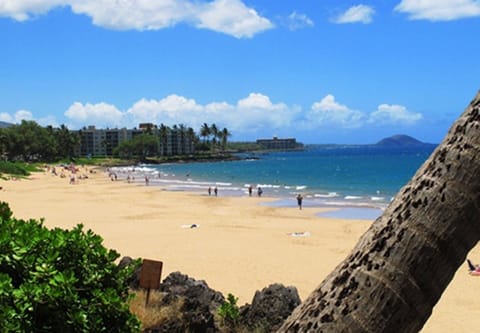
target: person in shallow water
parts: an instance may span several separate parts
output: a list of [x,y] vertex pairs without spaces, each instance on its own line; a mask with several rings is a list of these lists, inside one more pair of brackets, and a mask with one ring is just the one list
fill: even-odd
[[302,206],[303,196],[299,193],[296,198],[297,199],[297,203],[300,210],[302,209]]
[[258,198],[259,197],[261,197],[263,193],[263,191],[261,187],[259,186],[257,189]]

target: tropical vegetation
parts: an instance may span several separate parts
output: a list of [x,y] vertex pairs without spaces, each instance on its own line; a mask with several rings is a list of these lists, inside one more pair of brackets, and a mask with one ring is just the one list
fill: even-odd
[[128,280],[140,262],[136,261],[131,265],[122,268],[114,262],[120,255],[113,250],[107,250],[102,244],[102,238],[89,230],[85,231],[81,224],[69,231],[57,228],[50,230],[45,227],[42,220],[23,220],[14,218],[8,204],[0,202],[0,321],[2,325],[1,332],[137,332],[141,329],[139,321],[129,310],[130,293],[128,287]]
[[[132,139],[121,141],[117,147],[111,147],[113,152],[112,157],[117,157],[123,159],[135,159],[144,161],[148,158],[170,157],[199,154],[204,156],[209,155],[225,154],[229,138],[231,134],[227,128],[219,129],[215,124],[209,125],[205,122],[200,129],[200,136],[193,129],[182,124],[170,126],[162,124],[158,126],[151,125],[145,127],[141,134],[135,135]],[[43,127],[32,121],[23,120],[20,124],[7,127],[0,128],[0,159],[6,161],[37,162],[51,162],[63,160],[68,162],[79,158],[82,132],[86,130],[70,131],[65,125],[55,128],[51,126]],[[168,140],[175,140],[174,150]],[[105,146],[109,143],[105,141]]]
[[4,160],[13,161],[35,162],[36,161],[55,161],[62,158],[70,158],[74,156],[75,147],[79,145],[80,139],[77,133],[69,130],[66,126],[62,125],[58,128],[54,128],[51,126],[43,127],[32,121],[27,121],[23,120],[20,124],[2,128],[0,128],[0,155]]

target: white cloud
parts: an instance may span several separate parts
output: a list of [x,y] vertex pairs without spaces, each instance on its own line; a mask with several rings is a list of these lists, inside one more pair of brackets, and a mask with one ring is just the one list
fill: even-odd
[[11,123],[15,122],[14,121],[14,119],[9,113],[3,112],[1,113],[0,114],[0,121]]
[[80,123],[85,126],[88,125],[95,125],[100,128],[102,127],[119,126],[122,122],[124,114],[113,105],[105,103],[90,104],[90,103],[83,104],[75,101],[64,113],[67,118],[76,123]]
[[238,101],[236,108],[236,114],[229,113],[228,116],[229,123],[231,123],[233,129],[238,128],[247,131],[256,131],[263,128],[276,129],[283,127],[289,127],[298,110],[294,107],[290,108],[284,103],[272,103],[268,96],[258,93],[251,93],[249,96]]
[[22,120],[33,120],[33,113],[27,110],[17,110],[12,116],[8,113],[4,112],[0,113],[0,121],[8,122],[9,123],[18,124],[22,122]]
[[369,119],[369,123],[384,124],[404,124],[409,125],[413,124],[417,122],[423,118],[422,114],[408,111],[405,106],[397,105],[382,104],[378,106],[377,110],[371,113]]
[[50,115],[38,119],[38,120],[35,121],[42,126],[51,126],[55,128],[57,128],[60,126],[55,117]]
[[353,6],[337,17],[333,19],[333,22],[338,23],[362,23],[367,24],[372,22],[372,17],[376,11],[370,6],[364,5],[360,4],[360,5]]
[[293,31],[301,29],[307,27],[312,27],[315,25],[314,24],[313,20],[308,17],[308,16],[304,14],[298,13],[295,11],[288,16],[287,21],[287,25],[289,29]]
[[33,120],[33,113],[27,110],[19,110],[15,113],[14,118],[14,122],[17,123],[21,123],[22,120],[26,120],[28,121]]
[[21,21],[25,21],[33,16],[47,13],[51,9],[61,6],[69,6],[74,13],[91,17],[93,24],[110,29],[121,30],[155,30],[170,27],[180,23],[186,23],[199,28],[208,29],[230,35],[239,38],[248,38],[266,30],[273,28],[273,24],[268,19],[261,16],[252,8],[248,7],[240,0],[216,0],[212,1],[182,0],[48,0],[0,0],[0,16],[6,16]]
[[396,11],[408,14],[410,19],[418,20],[423,19],[434,21],[446,21],[459,19],[463,18],[480,16],[480,2],[475,0],[424,0],[420,1],[416,0],[402,0],[395,8]]
[[[94,125],[98,128],[108,128],[123,127],[132,128],[143,122],[150,122],[158,125],[163,123],[168,126],[183,124],[198,131],[203,123],[215,124],[220,128],[226,127],[238,137],[246,135],[271,135],[277,133],[286,133],[314,131],[319,129],[350,130],[366,126],[387,125],[414,125],[423,118],[421,114],[408,111],[404,106],[398,105],[381,104],[375,111],[369,114],[353,109],[346,105],[338,102],[332,94],[327,95],[319,101],[312,104],[311,108],[302,112],[301,107],[273,101],[267,95],[255,92],[233,103],[218,101],[202,104],[191,98],[173,94],[160,99],[149,99],[143,98],[134,103],[129,107],[123,110],[114,105],[103,102],[94,104],[77,102],[73,103],[64,113],[69,128],[77,129],[90,125]],[[19,110],[14,114],[0,113],[0,120],[17,123],[22,119],[35,120],[31,112],[26,110]],[[59,126],[54,117],[46,116],[35,121],[43,125]]]
[[267,19],[258,15],[254,9],[247,7],[241,0],[216,0],[206,4],[199,10],[195,12],[195,17],[198,21],[197,26],[199,27],[221,32],[239,38],[252,37],[257,33],[273,28],[273,24]]
[[186,1],[164,0],[123,0],[119,1],[103,0],[93,0],[75,1],[69,0],[73,12],[90,16],[94,24],[103,27],[111,29],[124,30],[132,29],[141,30],[154,30],[172,26],[181,21],[187,20],[191,13],[193,5]]
[[4,112],[0,113],[0,121],[2,121],[14,124],[20,124],[24,120],[30,121],[31,120],[35,121],[41,125],[46,126],[50,125],[54,127],[58,127],[58,123],[56,121],[54,116],[47,116],[39,119],[35,119],[31,111],[25,110],[17,110],[12,116],[8,113]]
[[143,122],[149,122],[158,124],[163,123],[170,126],[181,123],[185,123],[189,124],[196,123],[197,114],[203,110],[202,106],[197,104],[195,100],[172,94],[160,100],[153,100],[142,99],[138,101],[126,112],[125,116],[130,116],[134,124],[137,124]]
[[349,108],[345,105],[338,103],[333,95],[329,94],[323,98],[320,102],[315,102],[306,116],[306,125],[310,127],[317,127],[333,125],[340,126],[344,128],[354,128],[359,127],[363,124],[365,117],[364,113]]
[[68,1],[64,0],[0,0],[0,16],[4,16],[11,17],[18,21],[23,21],[27,20],[33,16],[47,13],[50,10],[55,7],[67,5]]
[[263,129],[289,128],[292,122],[299,112],[299,107],[290,107],[283,103],[273,103],[268,96],[258,93],[252,93],[245,98],[241,99],[235,104],[230,104],[226,102],[214,102],[203,105],[192,99],[177,95],[170,95],[160,100],[150,99],[141,99],[133,104],[128,110],[122,111],[107,103],[91,104],[73,103],[65,113],[72,127],[77,128],[89,125],[95,125],[100,128],[105,127],[133,127],[142,122],[150,122],[156,124],[162,123],[169,126],[177,124],[184,124],[198,130],[203,123],[215,124],[219,127],[226,127],[230,130],[239,133],[251,132]]

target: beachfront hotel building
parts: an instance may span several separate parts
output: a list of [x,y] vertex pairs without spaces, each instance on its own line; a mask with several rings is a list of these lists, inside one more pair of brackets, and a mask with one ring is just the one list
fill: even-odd
[[262,148],[270,150],[285,150],[298,149],[303,147],[302,143],[297,143],[296,139],[294,138],[287,138],[283,139],[276,137],[271,138],[273,139],[257,139],[256,142],[257,144],[262,146]]
[[113,150],[120,145],[123,141],[130,140],[136,136],[147,131],[159,137],[159,155],[171,156],[174,155],[186,155],[195,153],[193,138],[186,136],[184,131],[176,127],[169,128],[164,138],[160,140],[160,132],[157,126],[149,123],[139,124],[139,128],[127,129],[128,128],[98,129],[94,126],[85,127],[77,131],[80,138],[80,144],[75,151],[75,155],[85,157],[90,156],[109,156],[113,155]]

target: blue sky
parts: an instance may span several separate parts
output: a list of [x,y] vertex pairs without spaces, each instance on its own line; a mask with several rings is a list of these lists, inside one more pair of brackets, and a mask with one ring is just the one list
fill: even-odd
[[227,128],[234,134],[230,140],[238,141],[272,137],[295,137],[304,143],[372,143],[393,134],[407,134],[427,142],[440,142],[451,125],[478,91],[480,74],[478,33],[480,29],[480,0],[378,0],[374,1],[294,0],[276,1],[264,0],[0,0],[0,120],[16,123],[23,119],[34,120],[43,125],[67,125],[71,130],[94,124],[99,128],[134,127],[141,122],[184,124],[198,130],[203,122]]

